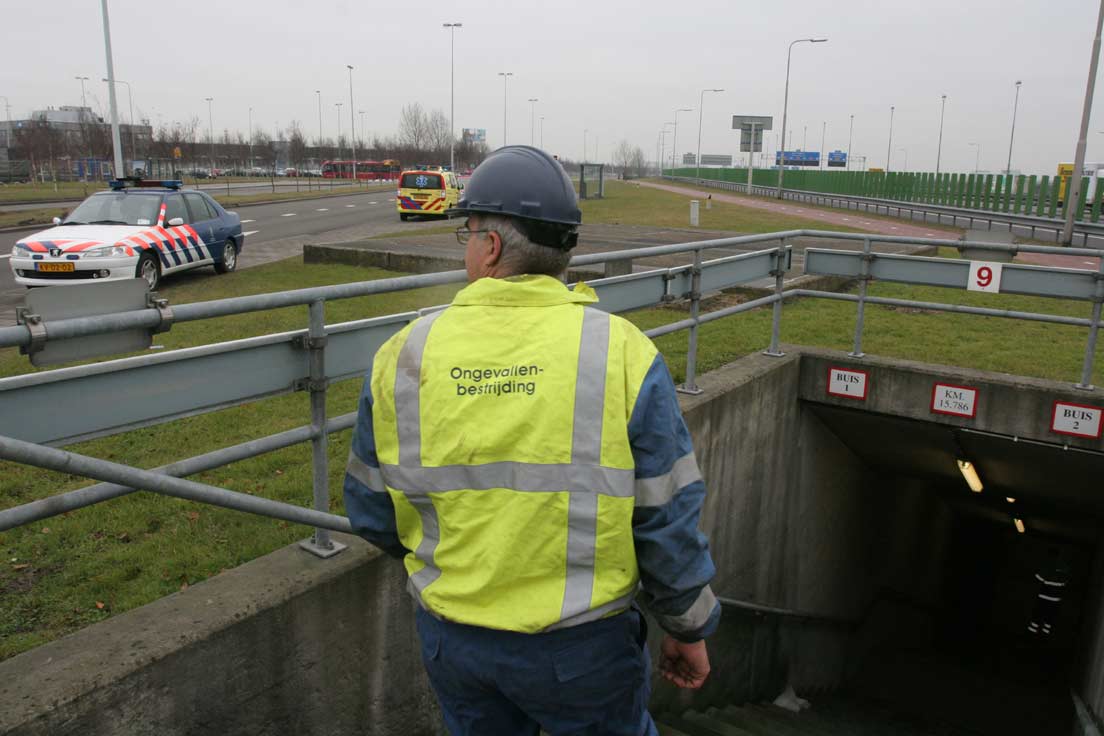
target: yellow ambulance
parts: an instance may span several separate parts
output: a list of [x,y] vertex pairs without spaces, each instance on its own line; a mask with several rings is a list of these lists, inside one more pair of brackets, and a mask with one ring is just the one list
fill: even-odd
[[410,216],[419,215],[434,217],[448,217],[445,213],[449,208],[457,205],[463,186],[454,172],[438,169],[425,169],[405,170],[400,174],[396,205],[401,220],[406,221]]

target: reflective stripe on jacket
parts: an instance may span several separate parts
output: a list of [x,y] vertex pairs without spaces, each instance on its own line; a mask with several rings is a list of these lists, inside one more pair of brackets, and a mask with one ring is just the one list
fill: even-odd
[[715,627],[720,610],[707,584],[714,571],[704,539],[696,529],[704,488],[666,369],[651,342],[628,322],[588,306],[597,299],[585,284],[571,291],[551,277],[526,276],[507,279],[481,279],[460,292],[449,309],[417,320],[387,342],[377,354],[362,400],[345,486],[346,507],[355,530],[393,554],[404,554],[410,589],[423,607],[443,619],[476,626],[532,633],[595,620],[628,608],[643,577],[646,600],[666,628],[687,638],[699,638]]

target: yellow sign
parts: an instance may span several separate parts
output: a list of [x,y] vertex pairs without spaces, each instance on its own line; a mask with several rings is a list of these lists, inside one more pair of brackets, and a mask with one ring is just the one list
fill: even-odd
[[1060,203],[1065,201],[1066,188],[1070,177],[1074,171],[1074,164],[1070,163],[1059,163],[1057,169],[1057,174],[1060,178],[1059,193],[1058,199]]
[[182,158],[182,152],[179,146],[173,148],[173,158],[178,159]]

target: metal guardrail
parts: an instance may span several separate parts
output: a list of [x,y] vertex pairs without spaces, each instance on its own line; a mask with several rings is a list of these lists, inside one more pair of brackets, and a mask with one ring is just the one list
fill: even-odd
[[[330,382],[364,375],[382,342],[420,315],[442,307],[326,326],[324,313],[326,301],[465,281],[463,270],[226,299],[171,307],[174,323],[301,305],[310,307],[307,329],[0,379],[0,458],[97,479],[99,484],[0,511],[0,531],[143,489],[315,526],[314,537],[303,546],[324,557],[341,547],[329,539],[328,530],[349,531],[348,519],[329,513],[327,436],[353,426],[353,413],[328,420],[324,401]],[[1090,301],[1093,313],[1089,319],[868,296],[867,287],[872,279],[965,288],[972,262],[873,252],[874,243],[948,246],[981,250],[1098,255],[1086,250],[798,230],[579,256],[572,260],[573,266],[675,254],[693,254],[693,264],[657,269],[589,282],[601,298],[599,308],[614,313],[679,299],[690,300],[690,317],[645,332],[652,337],[689,330],[686,378],[679,391],[701,393],[696,384],[696,354],[701,324],[769,305],[773,308],[771,342],[765,354],[780,356],[779,338],[783,301],[807,296],[857,302],[853,357],[860,357],[865,304],[880,304],[1057,323],[1089,328],[1080,388],[1089,388],[1104,296],[1104,263],[1098,271],[1004,264],[1006,291]],[[52,448],[295,391],[311,393],[311,424],[149,470],[141,470]],[[189,481],[182,477],[309,440],[312,444],[314,510]],[[0,346],[25,346],[137,328],[159,330],[168,310],[152,308],[92,317],[41,321],[0,329]],[[783,275],[793,262],[790,241],[803,236],[862,242],[862,251],[806,250],[805,272],[859,280],[859,294],[783,288]],[[772,276],[775,288],[769,296],[701,315],[702,294]],[[770,248],[704,261],[705,250],[763,244]]]
[[[983,223],[989,231],[995,226],[1026,238],[1057,241],[1064,225],[1061,219],[902,201],[840,194],[784,189],[783,199],[797,202],[903,218],[907,215],[909,222],[919,219],[926,224],[971,228]],[[1079,237],[1081,247],[1104,249],[1104,224],[1078,221],[1074,228],[1075,242]],[[747,183],[727,182],[710,179],[664,175],[663,179],[748,194]],[[752,185],[751,195],[775,198],[776,187]]]

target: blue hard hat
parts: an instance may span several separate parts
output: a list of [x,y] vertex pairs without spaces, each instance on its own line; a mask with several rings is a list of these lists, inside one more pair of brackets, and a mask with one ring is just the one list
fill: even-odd
[[503,147],[491,153],[474,171],[456,207],[447,210],[449,215],[467,215],[490,214],[518,218],[518,223],[534,243],[566,249],[574,247],[576,239],[575,229],[581,222],[581,213],[574,187],[560,163],[543,151],[532,146],[517,145]]

